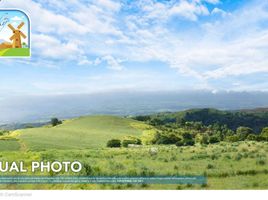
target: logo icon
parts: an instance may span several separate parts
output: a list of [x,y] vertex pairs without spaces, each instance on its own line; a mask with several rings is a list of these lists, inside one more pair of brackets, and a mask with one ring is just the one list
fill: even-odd
[[20,10],[4,10],[0,9],[0,57],[29,57],[30,55],[30,22],[29,18],[26,13]]

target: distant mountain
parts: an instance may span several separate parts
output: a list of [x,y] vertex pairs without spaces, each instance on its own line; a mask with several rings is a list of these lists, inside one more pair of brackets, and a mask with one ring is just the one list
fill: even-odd
[[0,99],[0,124],[21,123],[33,122],[48,121],[53,117],[57,117],[62,119],[94,114],[103,114],[123,116],[132,115],[144,115],[168,111],[168,112],[172,112],[195,108],[215,108],[221,110],[232,110],[251,109],[259,107],[268,107],[268,93],[264,92],[224,92],[214,93],[207,91],[191,91],[169,92],[142,92],[123,91],[117,92],[91,94],[63,95],[47,96],[42,96],[2,97]]

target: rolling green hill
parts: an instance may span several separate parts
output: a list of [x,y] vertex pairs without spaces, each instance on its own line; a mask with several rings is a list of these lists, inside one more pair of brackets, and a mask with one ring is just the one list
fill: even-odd
[[131,119],[124,118],[111,116],[88,116],[66,121],[61,125],[54,127],[47,127],[24,129],[15,131],[13,135],[18,138],[23,147],[23,148],[37,151],[49,149],[74,149],[97,148],[101,148],[105,147],[108,140],[115,138],[121,139],[127,136],[138,136],[142,135],[142,129],[146,125],[141,122],[136,121]]

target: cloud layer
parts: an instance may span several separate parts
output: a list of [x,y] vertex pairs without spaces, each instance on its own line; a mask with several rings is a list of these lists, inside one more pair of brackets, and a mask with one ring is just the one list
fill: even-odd
[[[219,0],[175,0],[167,1],[147,0],[127,1],[99,0],[81,1],[69,0],[57,1],[47,0],[43,1],[39,0],[14,0],[1,2],[1,7],[17,7],[23,9],[31,16],[33,30],[32,34],[33,58],[28,65],[54,65],[58,66],[69,65],[86,66],[93,67],[100,66],[113,71],[121,71],[126,69],[130,63],[144,63],[144,69],[147,62],[159,62],[174,70],[180,77],[184,76],[196,83],[192,88],[196,88],[216,90],[227,89],[240,90],[265,90],[268,85],[261,82],[253,84],[251,74],[268,74],[268,59],[267,55],[268,45],[268,2],[258,0],[251,0],[232,9]],[[244,78],[242,83],[238,78],[251,76],[247,82]],[[228,83],[228,86],[215,83],[215,81]],[[124,71],[125,76],[131,76]]]

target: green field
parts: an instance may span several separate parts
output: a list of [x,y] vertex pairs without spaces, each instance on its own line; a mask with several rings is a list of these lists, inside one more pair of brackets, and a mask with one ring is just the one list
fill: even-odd
[[98,189],[268,189],[268,170],[267,163],[268,143],[240,142],[235,144],[222,143],[215,145],[188,147],[164,146],[157,146],[158,151],[157,155],[152,155],[148,152],[151,146],[145,146],[138,148],[99,149],[77,150],[50,150],[38,152],[7,152],[1,153],[2,159],[9,160],[24,160],[28,165],[33,160],[37,161],[46,160],[68,160],[72,161],[77,160],[81,161],[85,165],[90,166],[90,171],[82,170],[78,175],[86,176],[115,175],[142,176],[165,175],[204,175],[208,177],[208,185],[94,185],[90,184],[86,185],[13,185],[0,185],[1,189]]
[[37,151],[51,149],[79,149],[100,148],[104,148],[106,144],[109,139],[117,138],[121,139],[127,136],[142,136],[142,130],[138,129],[139,125],[143,125],[143,123],[135,121],[131,119],[109,116],[91,116],[89,117],[82,117],[77,119],[71,120],[65,122],[61,125],[54,127],[35,128],[29,129],[25,129],[17,132],[19,139],[26,145],[27,149]]
[[[83,170],[76,175],[87,176],[109,176],[113,175],[142,176],[167,175],[167,176],[184,175],[203,175],[208,177],[208,185],[203,185],[106,185],[80,184],[32,185],[0,185],[0,189],[268,189],[268,142],[245,141],[235,142],[234,143],[222,142],[215,144],[187,146],[178,147],[174,145],[143,145],[138,147],[128,148],[107,148],[106,144],[108,140],[113,138],[122,139],[127,136],[145,136],[155,130],[152,126],[131,119],[111,116],[90,116],[64,121],[63,124],[53,127],[49,126],[38,128],[32,128],[13,131],[8,135],[0,136],[0,159],[6,161],[18,161],[23,160],[29,169],[31,161],[72,161],[79,160],[88,170],[84,166]],[[54,174],[37,172],[36,175],[75,175],[73,173],[65,174],[62,172]],[[152,155],[149,150],[156,147],[157,153]]]
[[5,151],[15,151],[20,150],[20,146],[19,142],[15,139],[1,139],[0,142],[0,152]]
[[13,57],[11,56],[18,57],[23,57],[30,56],[30,49],[28,48],[19,48],[15,49],[11,48],[13,49],[0,49],[0,56],[7,57]]

